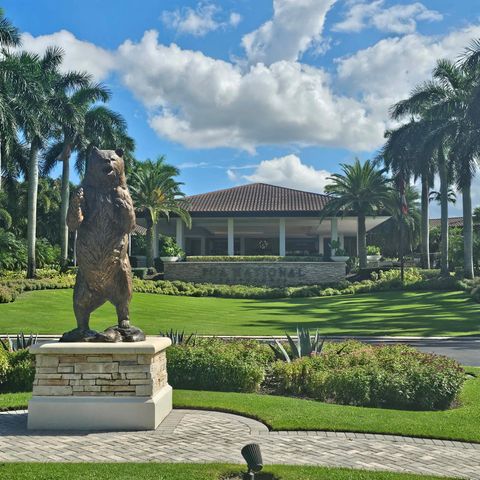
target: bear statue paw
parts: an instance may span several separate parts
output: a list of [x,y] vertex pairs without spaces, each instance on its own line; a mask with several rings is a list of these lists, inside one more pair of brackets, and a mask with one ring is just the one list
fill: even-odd
[[59,342],[89,342],[94,341],[99,332],[88,329],[76,328],[64,333],[61,338]]
[[127,327],[117,326],[109,327],[109,328],[102,332],[97,333],[93,341],[98,342],[105,342],[109,343],[120,342],[137,342],[145,340],[145,336],[144,332],[140,329],[136,327],[132,326]]

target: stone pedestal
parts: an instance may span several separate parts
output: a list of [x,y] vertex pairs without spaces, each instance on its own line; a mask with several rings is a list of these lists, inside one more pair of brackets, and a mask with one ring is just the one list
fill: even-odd
[[166,354],[165,350],[171,343],[170,339],[162,337],[147,337],[146,341],[133,343],[67,343],[51,342],[32,346],[29,351],[36,356],[36,372],[33,389],[33,395],[28,408],[28,429],[69,430],[98,430],[111,431],[155,429],[172,409],[172,388],[167,384]]

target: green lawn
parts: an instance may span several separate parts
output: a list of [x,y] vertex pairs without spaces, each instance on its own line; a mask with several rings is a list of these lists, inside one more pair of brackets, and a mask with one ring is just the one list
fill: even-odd
[[[417,335],[424,336],[447,335],[480,335],[480,304],[473,302],[462,292],[383,292],[369,294],[314,298],[298,298],[263,300],[168,296],[135,293],[131,307],[132,322],[150,334],[171,328],[206,334],[258,335],[277,334],[295,330],[297,325],[318,328],[325,334],[354,335]],[[59,334],[73,327],[72,289],[28,292],[22,295],[13,303],[0,305],[0,333],[16,333],[20,330],[45,334]],[[94,312],[91,326],[96,329],[102,329],[115,323],[114,308],[109,304]]]
[[[317,430],[346,431],[389,434],[480,442],[480,368],[470,367],[466,370],[477,377],[468,379],[461,394],[459,407],[445,411],[410,411],[387,409],[344,406],[288,397],[253,394],[195,391],[174,389],[174,408],[194,408],[232,412],[258,419],[274,430]],[[0,395],[0,410],[25,408],[30,397],[30,393]]]
[[[126,463],[104,464],[92,464],[82,463],[76,464],[40,463],[8,463],[0,465],[0,478],[8,478],[20,480],[63,480],[67,478],[71,480],[128,480],[135,478],[146,480],[218,480],[242,477],[232,476],[246,470],[243,466],[218,464],[162,464],[156,463],[142,464]],[[254,476],[259,480],[271,480],[275,479],[290,480],[433,480],[439,477],[381,472],[370,472],[358,470],[297,466],[277,466],[265,466],[264,473]]]

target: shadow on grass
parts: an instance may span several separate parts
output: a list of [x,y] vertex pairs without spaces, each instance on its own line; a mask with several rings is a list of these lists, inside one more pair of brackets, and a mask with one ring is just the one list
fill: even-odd
[[454,333],[469,336],[479,333],[480,305],[475,303],[464,292],[383,292],[383,293],[314,298],[297,298],[278,300],[262,301],[261,309],[256,303],[247,303],[241,307],[248,311],[257,311],[259,315],[254,322],[242,323],[245,327],[262,325],[269,328],[286,331],[293,331],[296,327],[291,317],[296,317],[296,324],[313,329],[318,328],[321,332],[345,335],[402,335],[440,336]]

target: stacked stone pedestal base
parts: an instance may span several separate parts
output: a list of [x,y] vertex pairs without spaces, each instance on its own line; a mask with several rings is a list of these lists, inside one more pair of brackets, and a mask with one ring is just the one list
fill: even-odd
[[167,381],[166,359],[165,350],[171,343],[168,338],[148,337],[145,342],[108,344],[90,343],[63,343],[53,342],[32,346],[30,350],[36,357],[36,372],[33,390],[33,397],[29,404],[28,429],[77,430],[106,430],[110,431],[155,429],[172,409],[172,390]]

